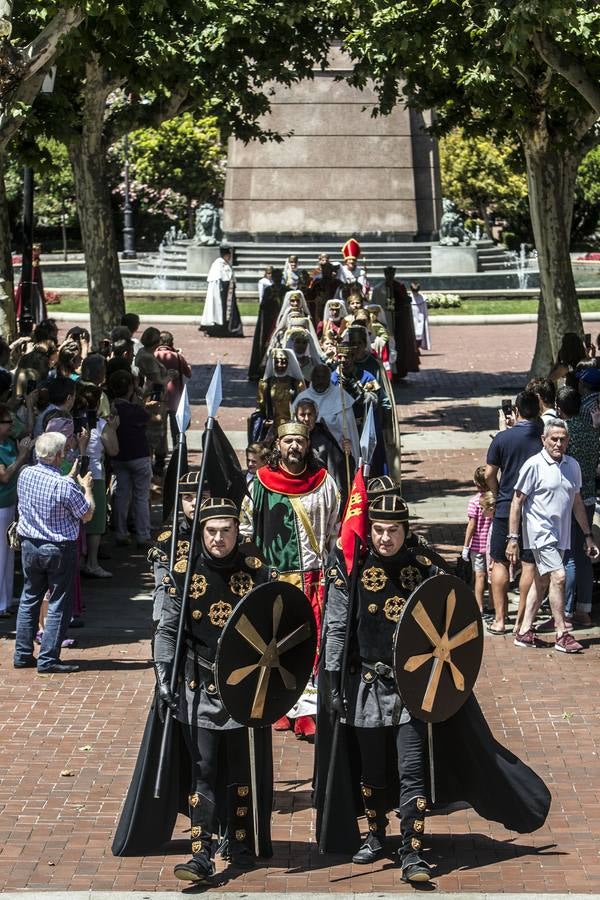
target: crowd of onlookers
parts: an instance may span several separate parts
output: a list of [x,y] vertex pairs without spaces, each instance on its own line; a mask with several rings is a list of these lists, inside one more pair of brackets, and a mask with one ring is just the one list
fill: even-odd
[[[49,318],[36,325],[30,337],[21,337],[9,345],[0,338],[0,534],[9,538],[0,540],[0,618],[10,618],[18,610],[15,666],[33,665],[33,641],[41,644],[37,670],[55,671],[68,628],[83,625],[83,607],[80,577],[108,579],[113,575],[103,564],[107,554],[101,539],[112,526],[117,544],[126,545],[134,539],[141,550],[150,544],[150,501],[152,486],[161,484],[167,450],[167,435],[186,379],[191,376],[190,366],[174,344],[172,333],[148,326],[138,338],[139,316],[129,313],[93,353],[87,328],[75,326],[60,341],[56,323]],[[14,551],[20,545],[24,584],[20,605],[14,594]]]
[[[82,578],[111,579],[103,537],[110,527],[117,545],[150,546],[150,499],[153,486],[160,490],[168,449],[168,432],[174,445],[177,431],[175,414],[190,367],[170,334],[149,326],[139,334],[140,317],[129,313],[93,353],[87,329],[73,326],[60,341],[55,321],[47,318],[35,326],[32,335],[9,344],[0,338],[0,536],[0,600],[0,619],[18,615],[15,666],[37,665],[39,671],[69,670],[59,662],[61,645],[74,641],[65,632],[83,624]],[[474,477],[477,492],[469,503],[463,558],[471,561],[476,597],[491,636],[513,631],[516,646],[538,647],[538,633],[556,632],[555,648],[570,653],[582,649],[571,631],[590,625],[594,579],[592,561],[598,553],[592,534],[600,456],[600,367],[592,346],[568,334],[550,376],[531,380],[515,399],[503,401],[498,431]],[[272,362],[259,383],[259,407],[249,420],[248,477],[268,458],[269,442],[266,434],[286,412],[308,426],[315,457],[332,473],[344,501],[358,457],[358,433],[368,404],[359,402],[371,380],[377,378],[377,389],[370,401],[393,414],[393,399],[383,363],[370,341],[372,324],[360,322],[361,303],[343,320],[343,301],[329,301],[321,327],[335,337],[337,366],[327,365],[317,354],[323,344],[313,339],[310,318],[300,290],[287,293],[280,317],[281,338],[265,354]],[[14,552],[20,547],[24,581],[20,602],[14,596]],[[511,584],[518,584],[520,603],[508,630],[508,594]],[[551,617],[535,626],[537,610],[546,599]],[[36,662],[32,653],[36,640],[41,648]],[[492,607],[485,609],[487,584]]]
[[[547,378],[533,378],[513,402],[503,401],[498,431],[488,450],[486,464],[478,467],[473,477],[478,492],[468,501],[468,521],[462,557],[471,561],[478,603],[487,618],[487,630],[492,636],[505,634],[508,611],[508,589],[518,575],[519,601],[512,629],[515,646],[530,648],[540,647],[539,634],[555,633],[555,649],[568,653],[579,652],[583,646],[572,636],[573,629],[590,626],[594,583],[593,561],[598,555],[592,529],[597,500],[600,453],[600,362],[590,341],[571,334],[565,336],[557,362]],[[550,615],[536,627],[534,623],[541,604],[547,598]],[[486,579],[489,583],[493,609],[484,610],[484,595]]]

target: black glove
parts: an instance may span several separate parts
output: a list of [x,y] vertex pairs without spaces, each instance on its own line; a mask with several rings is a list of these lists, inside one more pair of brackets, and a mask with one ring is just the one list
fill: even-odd
[[340,671],[325,671],[326,682],[325,686],[326,706],[329,711],[337,713],[341,716],[345,715],[345,707],[343,698],[341,694],[340,685]]
[[173,711],[177,709],[177,703],[170,686],[171,665],[163,662],[154,662],[157,691],[157,696],[158,712],[161,722],[164,722],[168,708]]

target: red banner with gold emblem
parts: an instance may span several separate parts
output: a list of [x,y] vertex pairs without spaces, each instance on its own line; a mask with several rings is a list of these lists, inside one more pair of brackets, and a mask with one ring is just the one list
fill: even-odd
[[342,523],[340,536],[342,549],[346,563],[347,572],[350,574],[353,566],[356,537],[362,546],[366,544],[368,524],[368,506],[367,493],[361,466],[356,473]]

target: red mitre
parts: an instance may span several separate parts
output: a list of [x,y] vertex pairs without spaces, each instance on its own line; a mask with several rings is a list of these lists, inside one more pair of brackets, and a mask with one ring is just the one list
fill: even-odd
[[354,238],[350,238],[343,246],[341,249],[342,255],[344,260],[353,259],[355,260],[359,258],[361,254],[361,250],[359,242]]

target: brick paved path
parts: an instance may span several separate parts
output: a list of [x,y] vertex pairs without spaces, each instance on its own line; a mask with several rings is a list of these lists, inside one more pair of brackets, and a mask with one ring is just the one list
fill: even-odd
[[[142,859],[114,859],[109,852],[113,832],[135,759],[153,683],[149,660],[149,580],[141,557],[113,547],[107,567],[117,574],[111,583],[85,582],[86,627],[75,633],[79,644],[63,654],[83,667],[77,675],[40,678],[34,672],[12,670],[13,622],[0,622],[0,667],[3,687],[0,700],[0,890],[170,890],[178,887],[171,868],[188,850],[182,820],[169,847],[159,855]],[[598,628],[584,634],[585,653],[572,658],[544,648],[534,652],[516,649],[508,637],[488,638],[477,693],[495,735],[544,776],[555,798],[547,825],[534,835],[515,836],[467,811],[428,820],[426,843],[440,890],[480,892],[596,892],[600,891],[598,749],[600,725]],[[486,432],[494,427],[493,397],[513,394],[522,385],[532,349],[532,326],[480,327],[434,329],[435,351],[425,357],[424,371],[400,389],[399,408],[404,431]],[[314,816],[310,806],[311,748],[288,735],[274,735],[275,807],[273,818],[274,857],[265,867],[234,878],[221,874],[216,882],[221,891],[370,892],[409,891],[388,859],[369,867],[356,867],[337,857],[321,857],[311,841]],[[218,351],[225,366],[225,402],[220,418],[225,428],[240,430],[254,401],[243,376],[251,341],[208,341],[191,328],[177,327],[175,337],[198,367],[191,386],[194,399],[202,396]],[[405,491],[412,501],[425,494],[441,500],[448,491],[467,497],[472,470],[482,456],[476,449],[411,451],[405,466]],[[444,552],[453,553],[462,541],[462,527],[441,520],[418,524]],[[202,409],[195,409],[196,428],[203,424]]]

